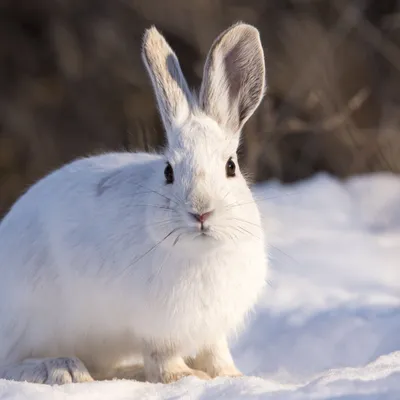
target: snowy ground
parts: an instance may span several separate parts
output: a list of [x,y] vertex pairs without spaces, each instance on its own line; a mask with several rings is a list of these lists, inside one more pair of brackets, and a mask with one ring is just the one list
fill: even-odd
[[35,400],[62,399],[131,399],[329,399],[400,400],[400,178],[387,174],[354,178],[344,184],[325,175],[321,175],[307,182],[284,187],[275,182],[255,188],[269,238],[271,266],[270,283],[247,329],[233,344],[233,352],[238,365],[248,377],[237,379],[218,379],[205,382],[190,377],[171,385],[157,385],[125,381],[100,382],[56,387],[0,381],[0,399],[31,399]]

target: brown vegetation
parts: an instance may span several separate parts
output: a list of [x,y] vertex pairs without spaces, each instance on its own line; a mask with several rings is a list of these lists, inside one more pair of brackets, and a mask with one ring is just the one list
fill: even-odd
[[241,154],[243,163],[258,181],[275,177],[287,182],[305,178],[321,170],[343,177],[354,174],[385,169],[399,172],[400,141],[398,131],[400,120],[400,9],[395,0],[72,0],[1,0],[0,5],[0,215],[4,213],[20,193],[30,184],[49,171],[76,157],[110,149],[149,149],[162,145],[163,137],[152,93],[140,57],[140,45],[144,29],[154,24],[163,32],[177,53],[190,84],[195,87],[199,84],[205,56],[215,36],[233,22],[241,20],[259,27],[266,50],[269,92],[261,107],[245,128],[245,138]]

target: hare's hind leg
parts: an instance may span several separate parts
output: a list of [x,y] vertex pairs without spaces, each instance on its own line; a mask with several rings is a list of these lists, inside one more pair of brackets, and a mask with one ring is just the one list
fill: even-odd
[[0,368],[0,378],[18,381],[25,381],[33,383],[39,383],[53,385],[57,384],[59,385],[69,383],[88,382],[93,381],[93,379],[85,366],[78,358],[74,357],[69,358],[65,357],[61,357],[57,358],[27,359],[21,362],[13,364]]

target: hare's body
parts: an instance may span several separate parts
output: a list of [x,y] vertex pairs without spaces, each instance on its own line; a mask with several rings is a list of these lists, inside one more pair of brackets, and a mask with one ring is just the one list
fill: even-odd
[[[0,224],[0,377],[38,382],[59,383],[117,376],[116,369],[131,356],[142,356],[144,361],[144,379],[156,382],[169,382],[191,373],[201,377],[239,374],[230,355],[226,339],[241,326],[247,312],[251,309],[264,285],[266,274],[266,261],[260,215],[244,178],[235,164],[241,128],[260,102],[264,89],[264,64],[257,31],[246,25],[237,25],[226,32],[215,43],[205,68],[205,82],[197,102],[188,91],[174,54],[160,34],[153,29],[146,35],[143,55],[154,85],[169,144],[163,155],[136,153],[114,153],[77,160],[52,173],[37,183],[20,198]],[[189,367],[183,357],[196,355]],[[224,61],[226,70],[219,70]]]
[[[139,186],[134,182],[158,188],[159,182],[152,183],[152,170],[164,162],[161,156],[129,153],[104,155],[77,161],[52,174],[37,184],[15,204],[13,211],[0,225],[0,366],[32,357],[77,356],[90,367],[98,368],[112,365],[130,356],[140,354],[142,350],[141,342],[147,338],[163,341],[173,340],[183,354],[189,355],[203,345],[212,344],[216,337],[231,332],[239,326],[246,312],[253,304],[264,282],[265,263],[262,239],[228,245],[224,253],[185,254],[186,242],[177,243],[171,252],[173,239],[157,249],[156,257],[143,254],[165,236],[163,227],[156,223],[167,218],[163,209],[153,209],[137,213],[138,204],[165,205],[166,199]],[[99,203],[113,203],[115,194],[119,196],[118,207],[99,215]],[[108,226],[117,226],[127,232],[122,241]],[[107,190],[112,179],[120,187]],[[119,181],[118,173],[128,174],[127,180]],[[149,243],[144,234],[154,235],[154,241]]]

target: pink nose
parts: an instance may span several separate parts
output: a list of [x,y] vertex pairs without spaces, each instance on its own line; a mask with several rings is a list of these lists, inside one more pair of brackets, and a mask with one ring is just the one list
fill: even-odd
[[191,214],[194,218],[202,224],[210,217],[213,212],[214,211],[209,211],[211,212],[206,212],[202,214]]

